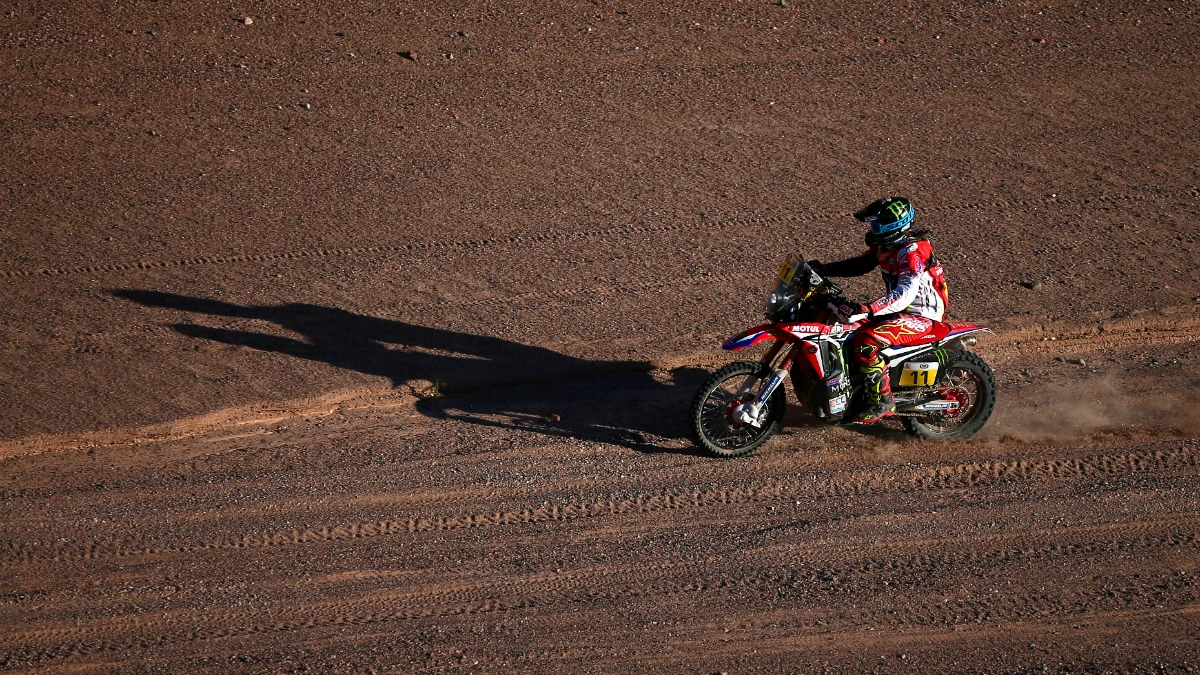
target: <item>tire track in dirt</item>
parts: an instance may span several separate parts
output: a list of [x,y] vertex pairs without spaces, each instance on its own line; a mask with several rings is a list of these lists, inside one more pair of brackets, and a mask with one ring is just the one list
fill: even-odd
[[[639,281],[630,283],[569,286],[538,291],[523,292],[515,295],[477,299],[456,299],[442,303],[451,306],[504,306],[535,300],[540,301],[551,300],[560,303],[592,304],[595,299],[605,299],[626,295],[634,295],[654,289],[672,289],[709,284],[713,282],[746,281],[760,279],[762,275],[760,270],[741,270],[726,272],[706,271],[684,276],[674,275],[662,277],[639,275]],[[427,307],[434,303],[423,303],[405,299],[400,304],[416,307]]]
[[[800,215],[784,214],[657,224],[628,225],[593,229],[575,232],[553,231],[532,235],[442,241],[434,240],[361,247],[302,249],[292,251],[200,256],[162,260],[151,259],[119,263],[4,270],[0,271],[0,278],[28,278],[154,270],[181,267],[206,266],[242,263],[266,263],[280,261],[395,253],[411,253],[434,250],[480,250],[513,245],[525,246],[566,241],[589,241],[617,236],[705,229],[724,229],[733,227],[801,221]],[[1077,199],[1056,196],[1032,200],[994,200],[929,206],[924,208],[933,214],[970,210],[1010,209],[1034,206],[1080,206],[1101,203],[1137,202],[1185,197],[1171,193],[1144,195],[1129,193],[1113,193]],[[1185,198],[1195,198],[1190,193]]]
[[258,263],[371,254],[404,253],[443,250],[481,250],[514,245],[526,247],[541,244],[578,241],[583,242],[643,234],[652,234],[701,229],[720,229],[797,221],[800,217],[792,215],[769,215],[684,222],[617,226],[578,231],[550,231],[539,234],[445,241],[433,240],[362,247],[303,249],[293,251],[205,256],[166,260],[146,260],[123,263],[112,263],[84,266],[44,268],[0,271],[0,278],[29,278],[131,271],[155,270],[178,267],[205,266],[241,263]]
[[1190,315],[1117,319],[1086,325],[1062,325],[1050,324],[1005,332],[982,343],[989,357],[999,357],[998,362],[1031,355],[1067,354],[1082,352],[1112,351],[1128,349],[1132,347],[1152,347],[1170,344],[1182,344],[1200,341],[1200,316]]
[[274,403],[257,403],[220,410],[204,415],[145,427],[60,435],[36,436],[0,443],[0,461],[22,456],[29,456],[56,451],[159,444],[195,438],[205,434],[227,433],[231,436],[204,439],[208,442],[218,442],[243,435],[259,435],[267,432],[262,426],[299,418],[326,416],[340,411],[375,410],[410,406],[415,399],[411,392],[389,387],[348,389],[314,397]]
[[[1009,209],[1019,207],[1042,206],[1093,206],[1097,204],[1114,204],[1122,202],[1144,202],[1164,199],[1187,198],[1195,198],[1194,194],[1187,194],[1161,191],[1148,195],[1126,192],[1107,194],[1098,194],[1083,198],[1070,198],[1056,195],[1043,197],[1039,199],[1009,200],[1004,199],[947,205],[939,208],[945,211]],[[928,210],[938,212],[938,207],[924,207]]]
[[[997,648],[1006,641],[1014,650],[1032,642],[1043,642],[1048,630],[1052,635],[1072,622],[1086,623],[1090,631],[1077,633],[1081,638],[1095,640],[1097,631],[1111,635],[1123,633],[1131,624],[1192,621],[1192,616],[1200,612],[1200,603],[1181,601],[1168,606],[1148,605],[1126,609],[1094,611],[1079,608],[1097,596],[1073,594],[1068,602],[1072,603],[1062,615],[1049,614],[993,623],[978,615],[972,620],[928,626],[905,626],[902,635],[869,633],[889,622],[876,620],[879,614],[866,614],[856,623],[833,630],[824,622],[805,621],[789,622],[772,615],[769,625],[775,635],[754,631],[750,636],[720,641],[722,657],[729,660],[766,655],[793,657],[799,653],[811,654],[835,635],[855,643],[868,636],[889,646],[918,645],[927,640],[936,644],[945,640],[947,628],[966,632],[956,639],[979,640],[987,636],[987,648]],[[1102,668],[1103,659],[1087,658],[1068,659],[1056,672],[1153,672],[1152,668],[1138,668],[1134,660],[1118,657],[1109,659],[1110,668]],[[608,653],[622,664],[634,663],[643,668],[670,668],[679,661],[678,653],[664,656],[662,651],[651,648]],[[1023,666],[1002,668],[999,672],[1028,673],[1051,672],[1046,663],[1058,661],[1049,649],[1029,644],[1034,662]],[[522,654],[521,660],[545,662],[574,662],[596,658],[593,653],[538,653]],[[910,663],[860,672],[925,672],[925,668]],[[947,672],[938,655],[934,650],[931,672]],[[510,665],[510,659],[494,657],[485,662],[500,667]],[[992,672],[993,668],[980,668],[962,672]],[[702,663],[706,653],[691,656]],[[1190,662],[1184,661],[1183,673]],[[819,662],[810,670],[819,670]]]
[[[607,589],[615,581],[635,586],[647,579],[665,577],[694,577],[696,581],[688,587],[776,586],[824,583],[825,590],[833,590],[834,582],[857,576],[873,576],[885,573],[902,573],[924,577],[936,569],[985,563],[998,564],[1030,562],[1066,556],[1146,552],[1200,546],[1200,534],[1196,530],[1200,514],[1194,513],[1174,514],[1168,519],[977,536],[934,539],[922,538],[896,538],[876,546],[861,546],[852,540],[830,539],[804,543],[802,561],[798,550],[779,551],[760,549],[735,553],[737,569],[759,567],[766,571],[712,576],[710,562],[649,564],[620,568],[582,570],[494,582],[477,582],[403,594],[404,598],[423,604],[450,599],[455,602],[478,601],[481,593],[490,599],[532,588],[571,589],[598,583]],[[884,588],[886,579],[871,580],[872,587]],[[993,543],[992,549],[979,546]]]
[[[853,592],[858,595],[889,592],[900,581],[910,587],[947,569],[1047,562],[1109,554],[1148,555],[1167,549],[1195,548],[1200,542],[1197,532],[1177,531],[1139,537],[1063,542],[1064,531],[1043,531],[1050,541],[1006,547],[903,556],[869,557],[840,564],[801,562],[784,553],[765,555],[760,551],[743,551],[735,573],[713,571],[707,562],[632,566],[461,585],[286,608],[202,615],[199,619],[181,611],[162,618],[118,617],[76,627],[29,631],[9,636],[0,664],[38,662],[106,652],[327,627],[364,625],[438,617],[458,617],[476,614],[683,594],[696,595],[742,591],[760,594],[798,589],[803,595]],[[994,597],[956,599],[953,603],[902,604],[900,611],[853,613],[839,622],[850,625],[887,625],[898,628],[946,626],[987,621],[1012,621],[1126,610],[1166,601],[1186,605],[1200,599],[1200,588],[1194,575],[1180,575],[1152,584],[1142,582],[1098,594],[1029,592],[1026,588]],[[942,541],[950,548],[970,543],[958,538]]]
[[189,544],[165,546],[137,537],[79,542],[57,540],[51,545],[9,540],[0,544],[0,565],[197,553],[216,550],[280,547],[354,539],[481,528],[516,526],[541,522],[565,522],[629,514],[700,509],[719,505],[898,492],[910,493],[979,487],[1008,482],[1033,482],[1175,470],[1191,470],[1200,465],[1197,441],[1184,441],[1175,449],[1086,456],[1077,458],[996,460],[898,469],[886,472],[860,471],[839,475],[811,475],[806,478],[753,483],[743,486],[688,492],[676,489],[618,497],[500,511],[345,523],[336,525],[250,534],[240,537]]
[[1200,599],[1200,581],[1191,575],[1165,579],[1153,584],[1140,583],[1095,594],[1072,592],[1057,594],[1038,592],[1015,593],[993,598],[975,598],[957,599],[952,603],[937,604],[925,602],[916,607],[905,607],[903,613],[862,613],[853,621],[859,625],[887,625],[895,628],[920,627],[947,627],[957,625],[1000,621],[1011,622],[1045,619],[1060,621],[1067,617],[1091,616],[1098,618],[1106,614],[1159,607],[1164,602],[1176,609],[1190,607]]
[[[704,585],[721,587],[799,584],[825,582],[826,591],[855,575],[875,575],[887,572],[927,572],[942,566],[958,566],[964,564],[1026,562],[1061,556],[1132,552],[1196,546],[1200,538],[1196,532],[1177,531],[1137,537],[1093,540],[1073,535],[1117,532],[1134,533],[1156,528],[1178,530],[1182,523],[1172,519],[1152,523],[1143,521],[1130,524],[1112,524],[1096,527],[1071,528],[1005,535],[1006,539],[1033,539],[1017,545],[980,550],[969,545],[990,541],[996,536],[950,538],[938,540],[918,539],[888,542],[887,547],[893,551],[886,556],[856,557],[850,551],[839,557],[840,548],[827,541],[833,560],[821,550],[799,563],[794,563],[794,554],[741,553],[742,558],[764,567],[765,572],[712,577],[706,584],[688,584],[696,589]],[[663,574],[703,577],[709,563],[664,564],[576,571],[495,582],[474,582],[388,595],[386,601],[397,606],[416,607],[439,603],[461,603],[492,599],[531,588],[545,588],[557,591],[581,587],[600,581],[605,588],[612,588],[612,580],[639,586],[646,579],[660,578]],[[342,613],[363,603],[356,601],[337,601],[319,605],[322,614]],[[67,628],[28,632],[26,636],[72,634],[84,629]],[[910,554],[899,550],[935,548],[943,551],[935,554]],[[1194,524],[1198,519],[1193,515],[1184,522]],[[953,553],[959,546],[968,550]],[[834,560],[849,557],[839,564]]]

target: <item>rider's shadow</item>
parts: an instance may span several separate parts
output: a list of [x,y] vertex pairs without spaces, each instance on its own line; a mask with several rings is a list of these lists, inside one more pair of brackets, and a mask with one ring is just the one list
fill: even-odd
[[531,430],[538,433],[620,445],[644,452],[697,452],[686,439],[685,413],[690,397],[707,374],[699,368],[677,369],[668,376],[654,377],[647,362],[586,360],[503,339],[421,326],[312,304],[240,305],[222,301],[146,290],[126,289],[114,291],[115,296],[147,306],[175,310],[183,313],[268,322],[302,337],[250,330],[212,327],[180,322],[169,325],[185,336],[312,360],[371,375],[387,377],[396,387],[428,382],[416,409],[428,416],[496,427]]

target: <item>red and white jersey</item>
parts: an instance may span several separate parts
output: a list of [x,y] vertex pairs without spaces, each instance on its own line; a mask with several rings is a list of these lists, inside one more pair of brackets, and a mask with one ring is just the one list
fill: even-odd
[[876,266],[880,267],[888,293],[868,305],[872,313],[878,315],[905,312],[937,321],[943,320],[947,308],[948,294],[941,265],[934,257],[929,241],[922,237],[907,237],[892,248],[878,250],[872,249],[858,256],[824,266],[825,272],[831,276],[856,276],[867,273]]
[[937,321],[941,321],[947,308],[945,286],[940,264],[933,258],[931,246],[927,240],[903,241],[895,248],[879,251],[878,262],[889,293],[869,304],[872,313],[877,315],[901,312],[919,315]]

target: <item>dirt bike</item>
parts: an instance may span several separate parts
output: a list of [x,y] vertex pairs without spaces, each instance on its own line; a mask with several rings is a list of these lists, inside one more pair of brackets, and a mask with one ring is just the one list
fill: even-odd
[[[691,404],[689,424],[696,445],[720,457],[742,456],[758,448],[778,432],[787,402],[783,381],[790,377],[797,402],[817,420],[831,424],[850,424],[856,411],[865,404],[862,376],[853,368],[851,347],[856,330],[867,322],[842,323],[836,308],[848,303],[839,287],[819,274],[798,255],[792,255],[780,267],[776,289],[768,296],[766,323],[741,332],[723,343],[726,351],[740,351],[771,339],[775,341],[759,361],[736,361],[717,370],[700,388]],[[895,414],[910,434],[925,439],[953,439],[971,437],[984,426],[995,405],[996,383],[988,363],[969,350],[987,328],[972,322],[932,322],[932,327],[913,326],[923,331],[913,344],[880,350],[886,362],[896,404]]]

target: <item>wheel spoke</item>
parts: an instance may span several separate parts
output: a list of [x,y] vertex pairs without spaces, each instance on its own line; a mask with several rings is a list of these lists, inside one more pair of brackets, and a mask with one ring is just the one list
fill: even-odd
[[[715,445],[731,449],[746,445],[768,429],[734,422],[730,417],[733,407],[740,403],[738,394],[749,381],[762,379],[755,377],[738,376],[721,383],[710,391],[701,407],[700,420],[705,433]],[[750,400],[752,396],[748,395],[742,400]],[[740,380],[736,387],[733,386],[735,380]],[[753,392],[757,387],[752,386],[749,391]]]
[[965,425],[971,421],[978,412],[977,406],[981,385],[976,374],[966,368],[953,368],[946,375],[947,386],[943,388],[943,396],[953,393],[955,399],[961,403],[957,414],[952,417],[944,415],[936,421],[930,419],[929,426],[933,427],[940,433],[946,433]]
[[732,400],[735,397],[730,393],[719,388],[716,389],[709,395],[708,400],[716,400],[720,402],[724,402]]

